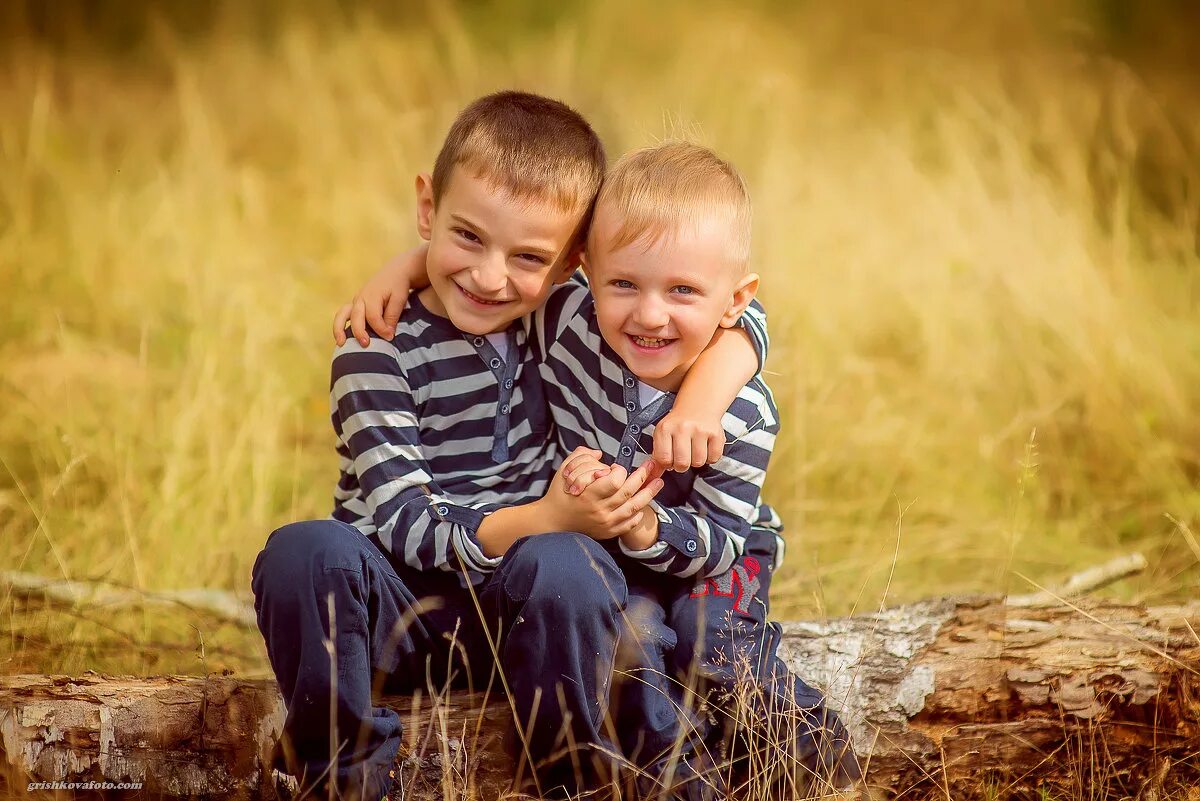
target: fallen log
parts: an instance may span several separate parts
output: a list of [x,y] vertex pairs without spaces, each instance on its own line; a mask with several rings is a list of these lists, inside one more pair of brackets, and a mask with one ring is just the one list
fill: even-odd
[[[1200,715],[1200,604],[1155,608],[1099,602],[1014,609],[999,599],[957,599],[924,602],[867,615],[816,623],[785,623],[782,653],[792,669],[824,689],[851,729],[871,786],[893,794],[978,784],[988,778],[1007,791],[1039,785],[1089,787],[1101,781],[1129,796],[1199,771]],[[145,790],[166,795],[261,798],[280,792],[282,779],[265,762],[282,723],[283,707],[272,683],[223,677],[138,678],[11,676],[0,679],[0,749],[19,780],[141,782]],[[394,697],[387,701],[409,721],[400,767],[409,798],[497,797],[510,779],[512,766],[499,749],[500,735],[512,725],[505,699],[461,694],[448,698]]]

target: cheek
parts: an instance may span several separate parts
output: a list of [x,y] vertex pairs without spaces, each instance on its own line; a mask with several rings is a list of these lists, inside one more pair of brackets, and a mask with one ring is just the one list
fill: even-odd
[[509,270],[508,281],[522,298],[528,300],[538,300],[551,286],[550,270],[532,271],[519,268]]
[[429,273],[431,277],[447,276],[461,269],[461,256],[457,247],[443,239],[436,238],[431,241],[426,262]]

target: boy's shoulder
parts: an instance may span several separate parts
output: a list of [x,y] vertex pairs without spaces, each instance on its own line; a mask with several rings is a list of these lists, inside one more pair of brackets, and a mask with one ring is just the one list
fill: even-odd
[[402,312],[391,341],[385,339],[368,326],[369,340],[368,345],[362,346],[349,332],[345,343],[334,351],[333,357],[335,378],[339,372],[375,372],[385,361],[389,371],[424,371],[474,354],[466,336],[447,319],[437,316],[427,309],[413,292]]

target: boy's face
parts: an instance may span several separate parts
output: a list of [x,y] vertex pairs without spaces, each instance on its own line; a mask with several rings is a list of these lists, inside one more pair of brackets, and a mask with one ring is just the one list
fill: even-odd
[[747,274],[728,258],[729,225],[718,221],[706,222],[693,231],[680,230],[673,236],[663,236],[648,247],[640,240],[613,252],[607,248],[620,224],[606,208],[596,210],[592,235],[593,249],[584,256],[602,336],[637,377],[660,390],[677,391],[690,367],[712,339],[718,327],[731,327],[752,299],[758,283],[757,275]]
[[425,174],[417,177],[418,231],[429,243],[427,262],[430,287],[419,296],[433,312],[449,318],[458,329],[473,335],[502,331],[517,319],[541,305],[555,282],[569,275],[578,259],[578,250],[571,247],[582,213],[563,212],[550,203],[517,199],[485,179],[455,167],[439,201],[434,205],[431,178]]

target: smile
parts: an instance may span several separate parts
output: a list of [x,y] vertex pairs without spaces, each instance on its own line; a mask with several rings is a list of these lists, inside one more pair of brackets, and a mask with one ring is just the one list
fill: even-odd
[[461,286],[455,283],[456,288],[469,300],[476,304],[483,306],[496,306],[503,305],[512,301],[506,300],[487,300],[471,293]]
[[660,351],[674,342],[675,339],[648,337],[626,334],[628,338],[634,345],[638,351],[651,352]]

